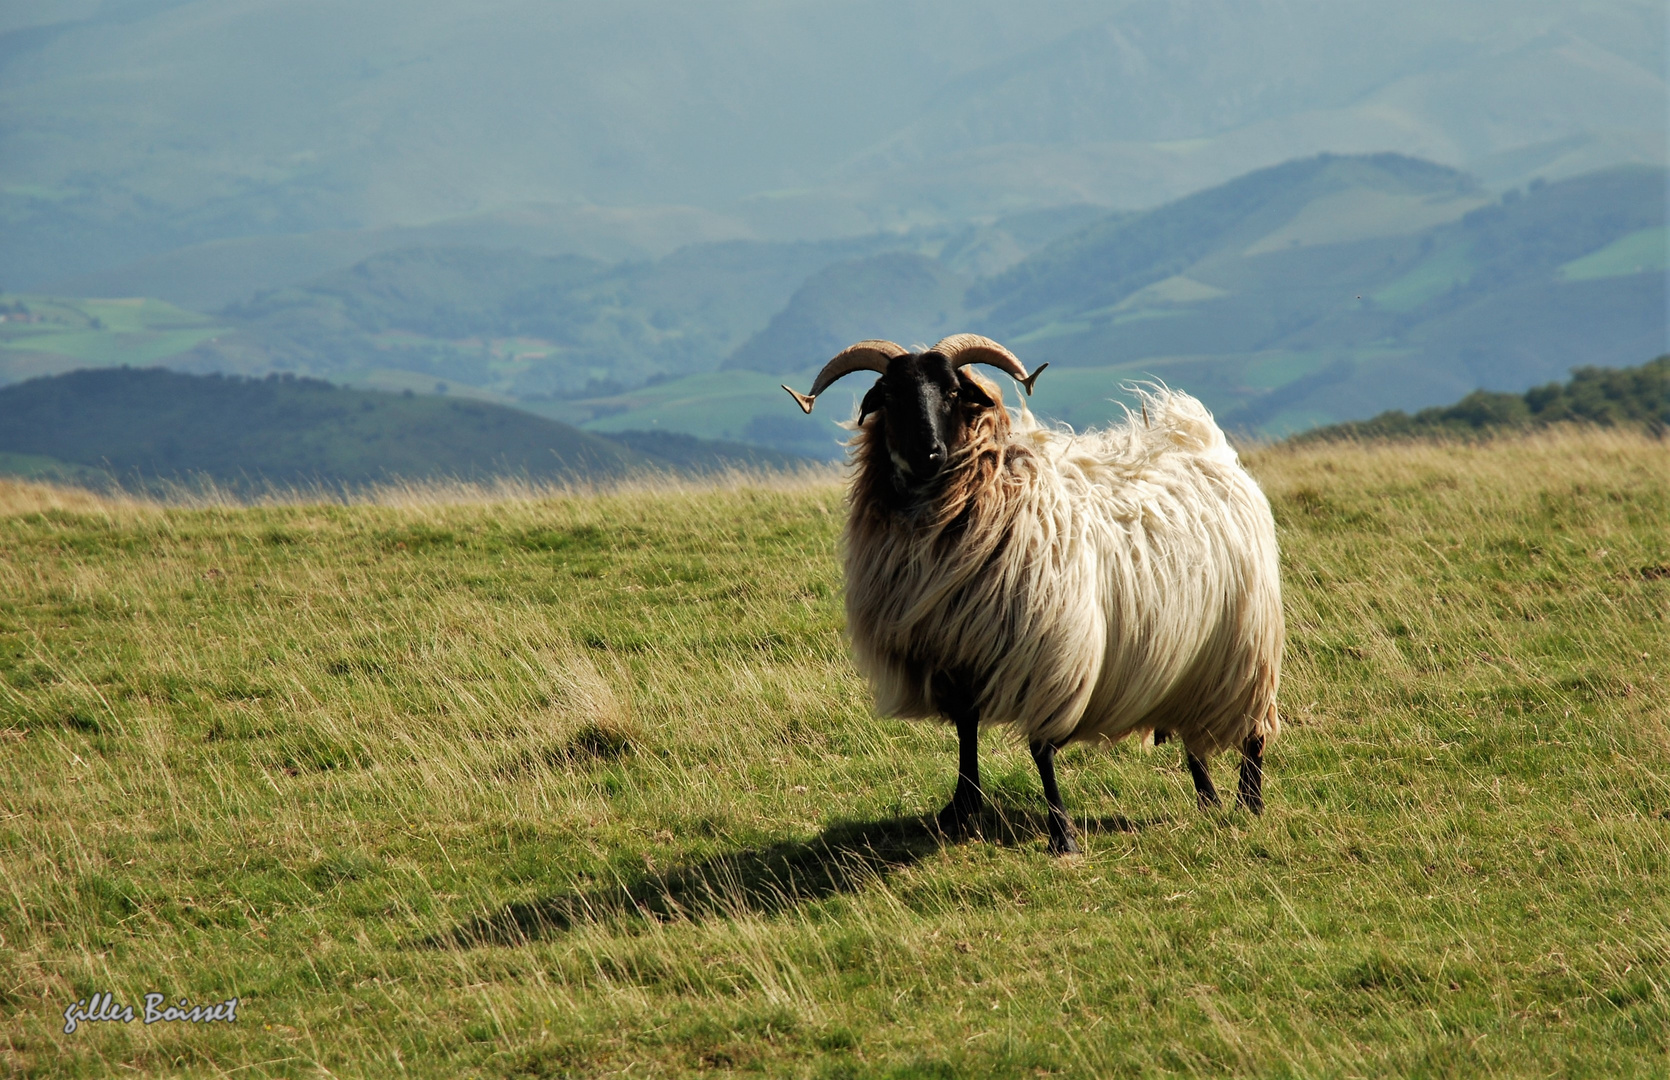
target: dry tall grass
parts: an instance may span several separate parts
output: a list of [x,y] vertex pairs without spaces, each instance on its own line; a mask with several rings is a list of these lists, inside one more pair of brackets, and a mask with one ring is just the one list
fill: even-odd
[[[1471,445],[1264,447],[1248,453],[1281,523],[1291,641],[1282,701],[1290,726],[1271,752],[1267,815],[1200,815],[1170,748],[1077,749],[1064,755],[1063,787],[1088,851],[1076,861],[1046,856],[1036,779],[1023,748],[986,737],[994,809],[983,841],[942,847],[922,821],[950,792],[955,740],[936,728],[874,719],[845,654],[835,553],[841,492],[828,476],[643,485],[605,492],[414,487],[333,499],[180,506],[0,484],[0,1060],[18,1074],[569,1075],[758,1071],[773,1075],[1436,1074],[1665,1071],[1670,1059],[1670,732],[1664,674],[1670,643],[1670,447],[1644,438],[1590,430]],[[240,996],[239,1025],[95,1024],[65,1035],[62,1008],[106,989],[130,1004],[150,989],[198,1001]]]

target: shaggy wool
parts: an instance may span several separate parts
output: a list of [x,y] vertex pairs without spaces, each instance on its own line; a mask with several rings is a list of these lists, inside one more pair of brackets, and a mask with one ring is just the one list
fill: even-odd
[[1284,633],[1275,529],[1268,502],[1204,406],[1189,395],[1160,388],[1144,392],[1141,411],[1106,429],[1079,434],[1042,425],[1026,410],[989,409],[969,420],[939,490],[903,509],[882,496],[892,479],[880,414],[870,416],[850,443],[854,470],[844,542],[848,627],[857,664],[872,686],[878,711],[900,717],[942,717],[949,711],[944,686],[966,685],[983,722],[1011,722],[1029,741],[1068,742],[1166,730],[1199,757],[1280,730],[1277,700]]

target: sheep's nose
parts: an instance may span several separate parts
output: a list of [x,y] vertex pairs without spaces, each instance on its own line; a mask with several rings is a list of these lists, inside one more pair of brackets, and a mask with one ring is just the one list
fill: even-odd
[[936,466],[942,464],[946,455],[943,450],[937,448],[930,451],[927,457],[929,463]]

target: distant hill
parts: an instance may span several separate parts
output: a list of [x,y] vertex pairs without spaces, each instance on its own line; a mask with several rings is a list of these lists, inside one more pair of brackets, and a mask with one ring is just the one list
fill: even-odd
[[50,475],[56,462],[78,477],[96,469],[128,485],[204,476],[234,487],[307,484],[352,485],[402,478],[518,476],[556,480],[601,479],[654,468],[778,467],[794,459],[749,448],[718,446],[695,439],[644,441],[642,450],[550,420],[489,403],[436,396],[406,396],[347,390],[319,380],[289,376],[260,379],[187,375],[156,369],[117,368],[79,371],[0,388],[0,469],[13,454],[16,471]]
[[1034,407],[1079,424],[1113,415],[1087,388],[1155,376],[1199,394],[1231,425],[1275,435],[1394,408],[1412,409],[1477,390],[1517,391],[1581,365],[1618,366],[1665,351],[1670,342],[1666,300],[1665,169],[1629,165],[1489,198],[1461,173],[1392,155],[1361,158],[1319,157],[1268,169],[1144,214],[1090,226],[1050,245],[971,291],[970,302],[985,309],[975,326],[1013,347],[1028,363],[1054,363]]
[[[1495,196],[1456,170],[1396,154],[1322,155],[1265,169],[1141,214],[1112,214],[1053,241],[1018,263],[973,284],[963,299],[963,325],[1009,344],[1029,365],[1053,364],[1029,405],[1040,414],[1084,427],[1119,417],[1124,383],[1154,377],[1199,395],[1232,427],[1274,436],[1397,407],[1407,410],[1457,398],[1477,388],[1513,393],[1582,365],[1620,366],[1670,349],[1666,288],[1665,170],[1640,166],[1621,167]],[[811,364],[795,338],[824,342],[867,336],[864,263],[833,267],[808,280],[764,332],[727,362],[770,371]],[[932,326],[947,306],[937,295],[912,305],[913,289],[870,287],[867,306],[887,313],[886,326]]]
[[[1012,264],[1044,244],[1106,214],[1106,208],[1074,205],[971,223],[816,242],[733,241],[691,244],[657,260],[612,262],[574,255],[540,254],[517,248],[426,245],[383,251],[294,285],[243,295],[207,315],[153,299],[93,300],[24,295],[0,297],[0,314],[15,306],[30,319],[0,323],[0,383],[94,365],[161,362],[176,370],[252,375],[288,371],[374,388],[409,387],[420,393],[440,380],[507,400],[609,396],[657,381],[712,371],[788,306],[805,281],[838,264],[875,258],[932,260],[921,272],[944,283],[940,300],[912,293],[891,307],[915,322],[916,307],[958,311],[965,282]],[[878,316],[877,303],[860,292],[824,309],[838,324]],[[180,300],[200,297],[230,279],[213,260]],[[111,285],[140,285],[143,276]]]
[[[1183,272],[1213,256],[1261,254],[1303,244],[1313,246],[1355,240],[1381,232],[1398,233],[1453,218],[1489,200],[1474,179],[1456,170],[1391,153],[1364,157],[1318,156],[1259,170],[1141,214],[1111,217],[1059,240],[971,291],[970,304],[989,308],[989,319],[1009,336],[1021,336],[1059,320],[1097,311],[1123,302],[1139,290]],[[1323,206],[1334,221],[1316,221],[1309,230],[1301,222],[1302,213],[1320,219]]]
[[1394,409],[1367,420],[1317,428],[1295,437],[1300,441],[1323,441],[1359,438],[1387,438],[1476,435],[1562,423],[1585,423],[1606,426],[1639,426],[1661,435],[1670,430],[1670,353],[1643,365],[1627,369],[1579,368],[1568,382],[1547,384],[1520,394],[1474,392],[1452,406],[1423,409],[1412,415]]
[[770,323],[729,357],[723,366],[777,373],[791,373],[823,362],[850,343],[869,338],[897,339],[903,344],[933,341],[961,329],[964,318],[963,298],[968,283],[930,257],[906,252],[894,252],[830,266],[809,278]]
[[812,464],[811,457],[771,450],[755,445],[723,440],[710,440],[672,431],[623,430],[608,433],[607,439],[637,453],[690,473],[720,472],[731,469],[788,470]]
[[840,407],[810,418],[785,410],[778,381],[812,370],[849,341],[878,335],[909,344],[966,328],[1005,341],[1029,364],[1053,364],[1028,404],[1041,415],[1083,427],[1119,417],[1124,383],[1154,377],[1200,396],[1228,427],[1268,436],[1456,400],[1475,389],[1514,394],[1583,366],[1619,367],[1670,350],[1664,168],[1622,166],[1497,194],[1455,169],[1394,154],[1316,156],[1273,166],[1138,214],[1075,206],[962,226],[913,228],[836,241],[698,243],[654,261],[615,262],[496,248],[422,247],[378,253],[351,266],[202,315],[158,302],[1,297],[32,321],[0,323],[0,383],[97,364],[163,363],[179,371],[254,374],[286,370],[370,389],[412,389],[513,405],[596,432],[674,432],[822,457],[838,454]]
[[[990,223],[817,242],[732,241],[691,245],[658,260],[609,263],[574,255],[538,255],[519,250],[460,247],[418,247],[378,253],[345,269],[241,300],[214,313],[223,331],[168,360],[170,366],[187,370],[260,373],[276,368],[351,382],[386,368],[421,374],[506,395],[577,397],[616,393],[651,381],[713,370],[754,335],[774,342],[767,325],[808,279],[825,275],[833,265],[863,260],[917,260],[919,274],[941,281],[938,311],[958,311],[966,280],[952,266],[984,271],[1009,265],[1056,236],[1106,212],[1103,208],[1072,207]],[[873,301],[844,295],[830,316],[840,321],[877,309]],[[917,290],[892,307],[908,313],[927,303]]]

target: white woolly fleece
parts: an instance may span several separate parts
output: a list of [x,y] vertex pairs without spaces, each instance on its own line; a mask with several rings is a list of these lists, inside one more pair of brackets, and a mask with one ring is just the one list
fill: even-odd
[[916,516],[852,512],[845,535],[848,625],[857,664],[870,681],[881,713],[905,717],[939,716],[931,685],[937,672],[978,673],[981,720],[1014,723],[1028,739],[1056,743],[1166,729],[1202,758],[1257,733],[1270,739],[1280,730],[1276,701],[1284,636],[1276,539],[1269,504],[1203,405],[1189,395],[1162,389],[1143,394],[1143,413],[1110,428],[1077,435],[1044,427],[1024,410],[994,431],[1002,461],[995,482],[972,498],[959,526],[935,526]]

